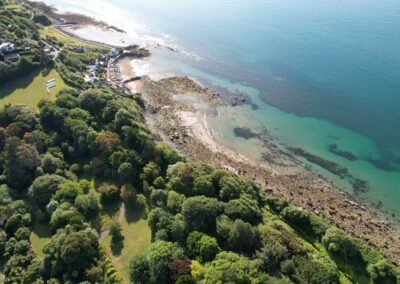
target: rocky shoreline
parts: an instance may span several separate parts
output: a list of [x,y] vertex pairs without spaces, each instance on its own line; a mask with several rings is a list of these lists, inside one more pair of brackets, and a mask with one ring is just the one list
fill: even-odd
[[[233,108],[246,102],[246,98],[239,95],[233,99],[220,96],[217,92],[201,86],[192,79],[184,77],[176,77],[153,81],[147,76],[126,85],[134,93],[140,93],[146,105],[146,119],[150,127],[159,134],[160,138],[183,155],[189,160],[201,163],[208,163],[223,167],[246,177],[254,180],[270,194],[288,199],[295,205],[313,212],[318,215],[324,217],[332,223],[354,236],[364,240],[372,246],[377,248],[390,260],[396,265],[400,267],[400,230],[378,211],[374,211],[357,201],[350,195],[340,191],[331,183],[321,176],[313,172],[292,156],[282,152],[273,145],[263,140],[263,146],[266,151],[263,163],[255,162],[217,142],[205,118],[208,112],[217,111],[213,106],[225,105]],[[116,29],[86,16],[77,14],[60,14],[52,7],[41,3],[35,5],[35,9],[48,13],[59,22],[62,17],[79,25],[93,25]],[[130,66],[129,57],[118,62],[124,79],[135,78],[134,70]],[[260,138],[268,133],[255,134],[247,129],[236,129],[237,135],[246,138]],[[63,28],[63,32],[70,36],[93,43],[100,43],[79,38],[71,32],[66,32]],[[331,150],[341,155],[349,155],[341,152],[333,146]],[[23,0],[32,6],[34,2]]]
[[[221,99],[216,93],[199,85],[189,78],[177,77],[154,81],[147,77],[143,77],[141,81],[141,94],[146,104],[146,118],[149,125],[156,132],[160,133],[161,139],[177,150],[189,160],[204,163],[209,163],[226,168],[255,181],[270,194],[288,199],[297,206],[313,212],[318,215],[326,218],[333,224],[354,236],[364,240],[369,244],[379,250],[396,265],[400,265],[400,230],[395,226],[379,212],[370,210],[350,195],[340,191],[330,182],[308,169],[294,158],[289,155],[282,153],[272,145],[266,145],[269,155],[274,156],[274,160],[283,160],[283,167],[278,167],[272,164],[260,164],[249,159],[218,143],[215,139],[204,118],[206,112],[212,110],[212,106],[222,104]],[[281,171],[289,162],[293,166],[303,168],[299,171]],[[254,135],[243,129],[239,135]],[[182,96],[187,96],[188,100],[182,100]],[[176,98],[177,94],[181,94],[178,100]]]

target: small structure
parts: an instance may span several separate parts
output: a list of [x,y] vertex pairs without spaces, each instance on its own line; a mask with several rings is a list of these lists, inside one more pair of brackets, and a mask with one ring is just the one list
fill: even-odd
[[12,54],[8,54],[4,55],[4,60],[7,61],[14,62],[19,60],[20,59],[20,55],[16,53]]
[[110,54],[112,57],[116,56],[120,53],[114,48],[112,48]]
[[48,91],[53,88],[56,87],[57,83],[56,85],[55,79],[50,79],[52,80],[48,80],[46,84],[47,90]]
[[87,69],[89,73],[93,73],[97,71],[99,69],[99,65],[96,61],[95,63],[90,63],[87,67]]
[[74,52],[81,53],[85,53],[86,50],[84,46],[74,46],[73,49]]
[[100,82],[100,80],[96,75],[95,73],[90,73],[86,75],[84,80],[86,80],[84,81],[92,84],[95,84]]
[[10,43],[11,42],[8,42],[0,44],[0,51],[4,53],[8,53],[12,52],[14,48],[14,44]]
[[23,47],[25,51],[30,51],[31,49],[31,43],[27,41],[26,40],[23,44]]

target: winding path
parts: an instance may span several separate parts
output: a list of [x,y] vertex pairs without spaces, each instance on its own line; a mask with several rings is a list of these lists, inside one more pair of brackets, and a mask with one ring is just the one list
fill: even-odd
[[[126,210],[125,204],[123,203],[122,203],[119,216],[118,217],[117,221],[121,224],[125,216]],[[107,237],[109,235],[110,231],[111,230],[105,230],[100,233],[99,239],[100,241]]]

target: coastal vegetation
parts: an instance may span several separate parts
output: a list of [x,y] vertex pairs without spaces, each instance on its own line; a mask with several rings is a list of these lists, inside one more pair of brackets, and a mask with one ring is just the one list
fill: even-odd
[[[100,83],[95,85],[83,80],[85,69],[93,60],[109,55],[110,50],[91,47],[83,42],[78,44],[86,47],[86,52],[76,52],[69,43],[47,34],[44,40],[62,51],[47,64],[53,65],[68,88],[57,90],[53,100],[41,100],[36,107],[19,104],[5,104],[0,111],[0,253],[5,283],[255,283],[400,283],[399,270],[372,247],[330,224],[315,214],[294,206],[286,200],[269,195],[254,182],[224,169],[205,164],[198,164],[188,161],[168,146],[146,125],[144,117],[144,103],[140,97]],[[29,84],[24,92],[25,96],[35,96],[40,91]],[[41,34],[42,25],[34,22],[35,17],[29,21],[35,34]],[[0,8],[0,12],[7,14],[7,8]],[[25,74],[21,74],[17,82],[24,79]]]

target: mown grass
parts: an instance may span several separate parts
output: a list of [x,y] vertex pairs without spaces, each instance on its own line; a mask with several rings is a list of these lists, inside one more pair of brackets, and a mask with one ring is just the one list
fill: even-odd
[[79,46],[85,46],[102,50],[108,49],[104,46],[99,44],[94,44],[82,41],[79,40],[68,36],[51,27],[47,27],[40,29],[39,32],[42,38],[45,40],[46,36],[53,37],[57,39],[57,41],[61,42],[66,45],[74,46],[78,45]]
[[41,260],[44,256],[43,251],[44,246],[50,241],[51,236],[51,232],[48,224],[48,220],[45,220],[43,215],[38,213],[34,214],[33,219],[32,230],[30,238],[32,249]]
[[[37,108],[38,102],[42,99],[54,100],[57,93],[61,90],[68,87],[54,68],[50,70],[43,70],[32,73],[31,74],[0,86],[0,108],[7,104],[22,104]],[[47,91],[46,82],[51,79],[56,79],[57,86],[49,91]]]
[[145,251],[150,247],[151,241],[151,231],[146,220],[142,218],[142,213],[127,209],[126,215],[121,224],[122,228],[122,233],[124,237],[123,246],[122,250],[115,254],[111,248],[111,235],[104,238],[101,242],[107,253],[111,259],[114,266],[123,278],[123,283],[129,284],[129,263],[132,258],[133,257]]

